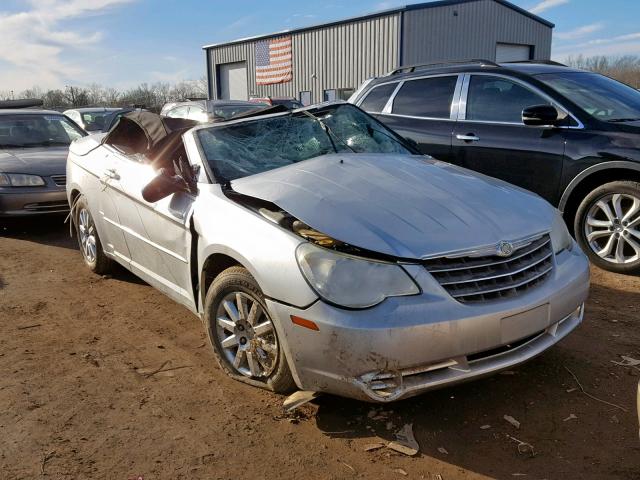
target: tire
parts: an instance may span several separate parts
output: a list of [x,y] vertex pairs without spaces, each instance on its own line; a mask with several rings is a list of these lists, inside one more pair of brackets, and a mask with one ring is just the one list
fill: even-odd
[[599,267],[614,272],[624,274],[635,274],[640,272],[640,183],[631,181],[615,181],[603,185],[590,192],[579,205],[574,222],[574,229],[577,242],[593,263]]
[[[287,360],[264,301],[264,296],[255,280],[244,267],[235,266],[227,269],[215,278],[208,291],[205,300],[205,326],[217,360],[221,368],[231,377],[242,382],[282,394],[295,390],[296,386],[288,366]],[[243,305],[242,312],[238,306],[239,302]]]
[[107,257],[103,250],[101,242],[92,216],[85,197],[82,194],[75,203],[73,211],[73,217],[79,248],[83,258],[84,262],[90,270],[97,274],[103,275],[112,271],[113,265],[113,261]]

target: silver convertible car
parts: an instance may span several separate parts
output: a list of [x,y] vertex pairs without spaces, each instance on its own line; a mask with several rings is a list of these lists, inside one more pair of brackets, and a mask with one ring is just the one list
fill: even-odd
[[328,392],[370,401],[387,402],[506,369],[538,355],[567,335],[581,322],[589,285],[588,260],[571,238],[559,213],[540,197],[507,184],[422,155],[388,128],[352,104],[330,103],[288,112],[250,112],[226,122],[196,126],[188,120],[163,118],[144,111],[125,115],[109,134],[89,136],[72,143],[67,168],[67,192],[84,261],[95,272],[103,273],[116,261],[202,318],[220,366],[233,378],[281,393],[297,389]]

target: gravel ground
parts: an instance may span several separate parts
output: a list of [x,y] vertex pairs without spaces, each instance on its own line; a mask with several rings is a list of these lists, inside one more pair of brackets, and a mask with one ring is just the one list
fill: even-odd
[[[382,407],[325,395],[293,414],[284,414],[281,405],[284,398],[229,380],[216,365],[198,318],[122,269],[109,277],[95,276],[85,269],[76,246],[58,217],[46,220],[11,221],[0,225],[0,478],[5,479],[208,479],[397,479],[640,479],[640,453],[635,398],[640,368],[615,365],[622,355],[640,359],[640,279],[593,270],[592,292],[583,325],[558,345],[526,365],[500,375]],[[386,448],[364,451],[368,444],[393,440],[395,431],[410,422],[421,451],[416,457],[407,457]],[[508,414],[521,423],[518,429],[503,419]],[[571,371],[590,396],[582,392]]]

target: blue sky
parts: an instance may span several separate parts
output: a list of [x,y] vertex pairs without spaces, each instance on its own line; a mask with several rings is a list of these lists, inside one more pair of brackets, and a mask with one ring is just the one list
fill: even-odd
[[[37,84],[45,88],[96,83],[123,88],[143,82],[176,81],[200,78],[205,72],[202,45],[328,21],[416,2],[398,1],[334,0],[271,0],[267,1],[239,0],[230,1],[214,0],[1,0],[0,9],[0,91],[13,90],[17,92]],[[640,0],[515,0],[514,3],[555,23],[553,57],[560,60],[569,55],[605,55],[640,54]]]

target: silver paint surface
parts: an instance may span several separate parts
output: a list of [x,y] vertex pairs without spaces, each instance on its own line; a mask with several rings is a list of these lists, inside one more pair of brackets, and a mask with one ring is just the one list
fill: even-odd
[[[133,161],[93,136],[72,144],[67,165],[67,193],[71,201],[79,192],[86,197],[106,254],[198,315],[203,315],[203,285],[192,280],[203,278],[203,268],[229,257],[249,270],[265,294],[267,307],[299,389],[323,391],[370,401],[390,401],[508,368],[541,353],[574,329],[582,320],[581,306],[587,297],[589,284],[588,262],[577,246],[554,256],[554,272],[547,281],[514,298],[470,305],[459,303],[416,261],[404,266],[422,290],[419,295],[389,298],[373,308],[349,311],[323,303],[306,283],[295,260],[295,250],[304,240],[228,197],[221,186],[212,182],[201,168],[197,195],[176,194],[154,204],[143,201],[140,190],[155,174],[150,166]],[[554,208],[535,195],[450,165],[413,156],[349,155],[328,155],[236,181],[231,186],[238,192],[273,202],[313,227],[346,242],[381,253],[412,259],[486,247],[551,230]],[[462,358],[535,334],[536,338],[508,354],[485,358],[463,370],[450,366],[406,377],[393,396],[382,398],[370,390],[371,379],[380,374],[392,375]],[[183,136],[189,161],[194,165],[205,166],[193,129]],[[291,314],[315,321],[320,331],[308,330],[290,322]]]

